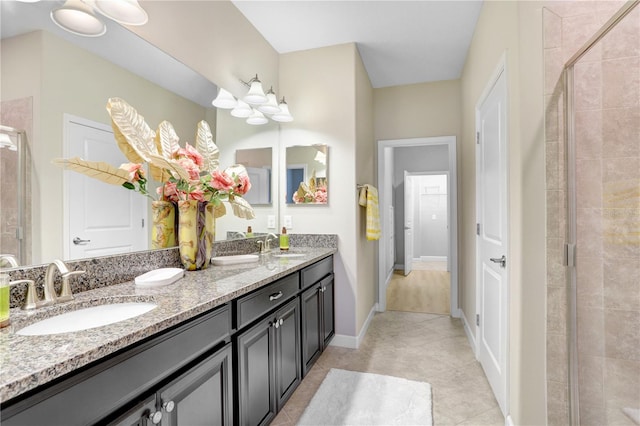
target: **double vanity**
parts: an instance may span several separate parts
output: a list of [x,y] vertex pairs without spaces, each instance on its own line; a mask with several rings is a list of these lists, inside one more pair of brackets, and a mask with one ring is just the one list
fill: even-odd
[[[137,286],[131,281],[77,293],[73,301],[38,309],[32,313],[12,309],[12,325],[0,331],[0,354],[2,365],[0,376],[1,419],[3,425],[55,425],[112,424],[117,425],[268,424],[282,407],[334,335],[333,248],[299,248],[295,257],[277,257],[273,254],[263,254],[256,262],[214,266],[202,271],[190,272],[173,284],[157,288]],[[18,335],[19,331],[48,317],[97,305],[127,304],[153,306],[145,313],[101,327],[49,335]]]

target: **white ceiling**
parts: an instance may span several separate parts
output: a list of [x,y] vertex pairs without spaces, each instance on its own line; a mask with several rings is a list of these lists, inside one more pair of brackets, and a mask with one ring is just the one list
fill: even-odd
[[331,1],[290,0],[282,1],[260,0],[231,0],[240,11],[279,53],[284,53],[352,42],[356,43],[372,84],[374,88],[434,81],[456,79],[460,77],[483,0],[425,0],[403,1],[398,0],[358,1],[335,0]]

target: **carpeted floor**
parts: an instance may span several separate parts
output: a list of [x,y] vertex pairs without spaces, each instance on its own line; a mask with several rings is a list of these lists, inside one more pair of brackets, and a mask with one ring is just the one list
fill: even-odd
[[431,270],[420,268],[415,268],[409,275],[405,277],[402,271],[396,271],[391,279],[387,288],[387,310],[428,313],[449,315],[450,311],[450,273],[445,270]]

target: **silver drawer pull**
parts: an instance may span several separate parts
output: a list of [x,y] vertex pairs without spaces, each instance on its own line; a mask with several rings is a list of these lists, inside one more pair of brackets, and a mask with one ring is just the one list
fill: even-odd
[[284,294],[280,291],[277,293],[272,294],[269,296],[269,300],[272,301],[280,299],[283,295]]

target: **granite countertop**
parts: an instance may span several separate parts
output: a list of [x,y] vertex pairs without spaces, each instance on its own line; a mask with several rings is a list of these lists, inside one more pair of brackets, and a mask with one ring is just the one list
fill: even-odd
[[[304,254],[304,257],[277,258],[269,254],[260,256],[260,262],[225,266],[212,266],[203,271],[185,272],[185,277],[171,285],[154,289],[138,288],[130,281],[76,294],[75,300],[48,307],[40,308],[28,313],[18,308],[11,309],[11,325],[0,330],[0,402],[4,402],[146,338],[226,303],[240,296],[303,268],[336,252],[335,248],[295,248],[295,252]],[[82,331],[42,336],[19,336],[15,331],[42,319],[70,310],[108,303],[134,301],[153,301],[158,307],[140,316],[113,324]]]

